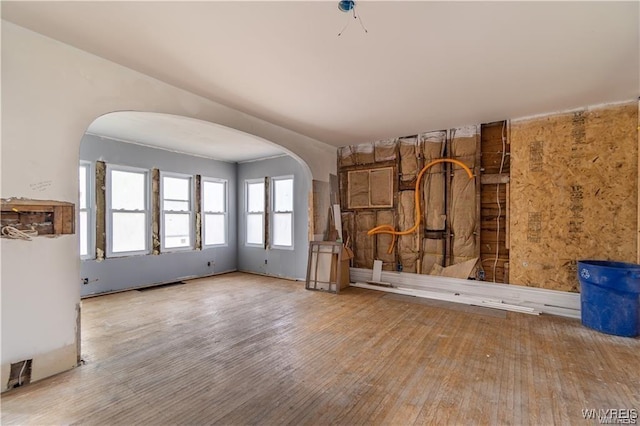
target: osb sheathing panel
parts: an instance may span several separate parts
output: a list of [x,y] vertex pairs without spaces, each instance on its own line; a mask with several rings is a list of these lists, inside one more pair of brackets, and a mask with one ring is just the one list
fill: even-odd
[[[398,249],[399,257],[403,272],[417,272],[417,262],[419,254],[419,239],[417,233],[412,233],[398,237]],[[398,229],[402,231],[409,229],[415,224],[415,203],[414,201],[415,191],[401,191],[398,198],[398,217],[399,225]]]
[[374,247],[374,238],[368,235],[367,234],[368,230],[375,227],[376,219],[376,212],[357,212],[355,219],[355,230],[356,240],[354,254],[354,267],[372,269],[375,256]]
[[399,139],[400,162],[400,180],[403,182],[411,181],[416,178],[418,171],[418,158],[419,150],[416,137]]
[[[450,222],[452,237],[452,264],[460,263],[479,256],[479,248],[476,234],[478,222],[477,211],[477,201],[476,182],[475,178],[470,179],[466,172],[460,166],[452,164],[453,175],[451,183],[451,193]],[[451,142],[451,157],[463,162],[476,174],[476,153],[479,141],[476,125],[461,129],[457,129]]]
[[[423,204],[423,215],[424,225],[427,230],[444,230],[446,218],[444,191],[445,193],[445,182],[444,165],[441,163],[430,167],[425,173],[422,178]],[[422,151],[425,165],[436,159],[441,158],[446,140],[446,132],[441,131],[420,135]]]
[[606,259],[632,262],[636,260],[638,144],[636,129],[638,125],[638,111],[635,103],[551,116],[512,124],[511,133],[510,250],[510,282],[517,284],[566,291],[578,291],[575,261],[582,259]]
[[[376,234],[376,259],[383,261],[383,270],[395,270],[395,249],[390,253],[387,252],[392,242],[392,236],[388,234]],[[390,225],[395,226],[395,212],[392,210],[380,210],[376,212],[376,226],[383,225]]]

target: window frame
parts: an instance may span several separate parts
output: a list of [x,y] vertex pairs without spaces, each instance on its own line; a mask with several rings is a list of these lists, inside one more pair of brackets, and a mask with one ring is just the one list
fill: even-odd
[[[229,193],[228,188],[228,179],[214,178],[201,176],[201,234],[202,247],[204,248],[225,247],[229,245],[228,208]],[[210,212],[205,210],[205,183],[222,183],[224,186],[223,203],[224,205],[223,212]],[[225,242],[218,244],[206,244],[206,216],[211,214],[216,215],[222,215],[224,220],[224,236]]]
[[[178,252],[183,251],[189,251],[194,250],[195,244],[195,224],[194,220],[195,208],[195,202],[194,177],[193,175],[171,172],[160,171],[159,178],[159,189],[160,229],[159,238],[160,236],[160,249],[162,253]],[[166,177],[189,180],[189,201],[188,199],[189,208],[188,212],[182,211],[165,210],[164,207],[165,200],[164,195],[164,178]],[[189,218],[189,245],[181,247],[171,247],[167,248],[165,245],[165,213],[168,212],[174,214],[188,214]],[[174,200],[177,201],[185,201],[183,200]]]
[[[271,249],[286,250],[294,250],[295,242],[294,214],[295,210],[295,179],[293,175],[286,175],[284,176],[270,177],[270,207],[269,211],[271,218],[269,222],[270,229],[269,236],[271,241],[269,246]],[[275,224],[275,218],[276,214],[289,214],[291,219],[291,245],[276,245],[273,241],[275,236],[275,232],[274,228]],[[292,201],[291,210],[278,211],[275,209],[276,205],[276,181],[292,180]]]
[[[148,169],[111,164],[106,164],[105,191],[105,202],[107,214],[105,220],[106,246],[106,258],[124,257],[140,255],[146,255],[150,253],[151,244],[150,220],[151,220],[150,197],[150,172]],[[113,252],[113,216],[114,210],[112,207],[112,171],[117,171],[144,174],[144,210],[129,210],[119,209],[114,211],[124,213],[145,213],[145,249],[122,252]]]
[[[244,241],[244,245],[248,247],[256,247],[265,248],[265,220],[267,208],[266,207],[266,197],[263,196],[263,206],[261,212],[257,212],[249,211],[249,185],[254,184],[263,184],[263,193],[266,186],[266,178],[258,178],[256,179],[246,179],[244,183],[245,194],[244,195],[244,214],[245,218],[244,223],[245,236]],[[260,215],[262,220],[261,243],[248,243],[248,220],[251,215]]]
[[96,258],[96,250],[95,246],[96,242],[95,234],[96,234],[95,200],[96,196],[95,191],[95,169],[92,162],[81,160],[79,164],[79,174],[81,168],[85,167],[85,198],[86,208],[82,209],[80,199],[78,205],[78,236],[80,241],[80,230],[81,222],[80,217],[83,210],[87,215],[87,254],[85,255],[80,254],[80,260],[91,260]]

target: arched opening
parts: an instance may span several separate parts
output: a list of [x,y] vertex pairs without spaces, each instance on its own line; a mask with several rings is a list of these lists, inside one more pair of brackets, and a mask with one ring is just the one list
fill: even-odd
[[135,111],[120,111],[102,115],[90,124],[80,144],[78,229],[81,259],[80,280],[82,297],[175,282],[219,274],[236,270],[294,279],[304,279],[310,221],[308,208],[311,189],[311,172],[305,162],[286,149],[262,138],[209,122],[176,115]]

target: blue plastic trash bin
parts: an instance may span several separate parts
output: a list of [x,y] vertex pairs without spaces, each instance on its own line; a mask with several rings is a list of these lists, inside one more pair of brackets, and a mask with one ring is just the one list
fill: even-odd
[[581,318],[582,324],[590,328],[609,334],[628,337],[634,337],[640,335],[640,265],[630,263],[593,260],[578,261],[578,277],[581,287]]

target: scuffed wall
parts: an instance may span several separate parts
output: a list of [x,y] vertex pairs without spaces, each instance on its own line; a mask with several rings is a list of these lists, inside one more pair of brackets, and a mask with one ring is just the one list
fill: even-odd
[[567,291],[579,291],[576,274],[576,261],[582,259],[605,259],[635,262],[637,253],[638,165],[638,109],[635,103],[583,110],[511,123],[510,257],[510,282],[518,284]]

